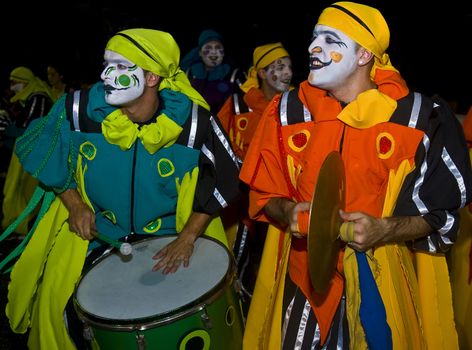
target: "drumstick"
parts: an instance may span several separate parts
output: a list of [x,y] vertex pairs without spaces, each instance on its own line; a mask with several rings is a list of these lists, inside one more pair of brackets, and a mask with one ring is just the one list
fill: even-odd
[[114,247],[118,249],[122,255],[127,255],[131,254],[132,250],[132,248],[131,244],[127,243],[123,243],[117,240],[115,240],[109,237],[98,232],[94,232],[94,236],[100,240],[109,244]]

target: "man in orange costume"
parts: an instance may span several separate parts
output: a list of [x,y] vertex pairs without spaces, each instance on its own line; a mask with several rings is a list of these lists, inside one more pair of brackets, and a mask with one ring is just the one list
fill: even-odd
[[[386,51],[389,44],[389,28],[381,13],[375,8],[351,2],[337,2],[327,7],[320,15],[309,47],[310,69],[308,78],[299,88],[274,99],[267,108],[245,158],[239,177],[250,186],[250,213],[254,219],[271,222],[244,334],[244,349],[319,349],[323,348],[384,349],[458,348],[458,344],[453,317],[449,277],[444,254],[454,243],[459,225],[458,211],[472,200],[472,173],[461,126],[445,102],[439,98],[432,99],[410,90],[398,71],[392,65]],[[320,169],[327,155],[333,151],[340,152],[345,170],[345,208],[339,214],[354,230],[338,254],[338,262],[326,291],[317,293],[311,284],[308,266],[307,242],[309,209]]]
[[[263,112],[274,96],[289,90],[292,77],[292,63],[289,54],[281,43],[277,42],[259,46],[254,49],[253,56],[253,64],[248,72],[246,81],[240,87],[240,91],[235,92],[226,101],[218,115],[222,125],[228,134],[232,147],[240,162],[243,162],[248,148]],[[229,239],[230,244],[233,248],[238,268],[238,276],[241,283],[241,295],[245,314],[250,303],[258,268],[261,253],[264,242],[267,225],[249,220],[247,213],[248,202],[247,187],[243,189],[243,196],[236,204],[225,209],[223,213],[223,219]]]

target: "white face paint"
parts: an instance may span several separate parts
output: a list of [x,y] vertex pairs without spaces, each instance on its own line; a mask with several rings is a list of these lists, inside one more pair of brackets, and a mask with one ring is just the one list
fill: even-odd
[[343,84],[350,75],[356,70],[358,62],[357,51],[359,45],[339,30],[323,25],[316,25],[314,29],[312,41],[308,49],[310,56],[309,72],[308,82],[312,85],[323,89],[330,90],[334,89]]
[[25,83],[19,82],[14,82],[12,81],[10,86],[10,90],[16,94],[22,90],[23,90],[26,85]]
[[291,80],[293,75],[292,68],[292,63],[290,57],[282,57],[284,58],[279,58],[272,62],[269,66],[265,68],[266,72],[266,81],[268,85],[278,92],[283,92],[289,90]]
[[106,102],[112,105],[119,106],[125,105],[135,100],[143,94],[145,83],[145,77],[144,70],[117,53],[109,50],[105,50],[104,58],[105,62],[105,67],[101,74],[101,78],[105,85],[105,98]]
[[199,55],[200,55],[205,66],[209,68],[213,68],[221,64],[223,60],[224,56],[224,47],[222,43],[218,41],[213,40],[204,44],[200,50]]

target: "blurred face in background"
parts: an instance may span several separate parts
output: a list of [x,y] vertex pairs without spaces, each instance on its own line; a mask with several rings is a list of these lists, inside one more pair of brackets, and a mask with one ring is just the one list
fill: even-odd
[[105,87],[105,98],[106,102],[112,105],[119,106],[127,105],[137,99],[143,94],[145,85],[145,74],[144,70],[121,55],[110,50],[106,50],[104,55],[105,67],[101,75],[101,79],[103,80]]
[[10,80],[10,90],[15,94],[16,94],[22,90],[24,89],[27,84],[24,82],[14,80]]
[[215,67],[219,65],[223,62],[224,54],[224,45],[219,41],[213,40],[209,41],[202,46],[199,52],[199,54],[205,66],[210,69]]
[[48,66],[47,69],[47,77],[48,81],[51,86],[54,86],[62,82],[63,78],[63,74],[62,76],[53,66]]
[[273,89],[278,92],[282,92],[287,91],[290,87],[291,80],[293,75],[292,68],[292,63],[290,57],[283,57],[275,60],[268,66],[264,68],[265,74],[265,79],[268,85]]

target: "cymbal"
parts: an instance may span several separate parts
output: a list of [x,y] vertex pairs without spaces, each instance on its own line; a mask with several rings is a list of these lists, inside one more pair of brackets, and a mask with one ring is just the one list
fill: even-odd
[[339,152],[333,151],[325,159],[320,170],[312,199],[309,218],[308,243],[308,249],[309,271],[312,284],[316,292],[323,293],[327,288],[335,270],[337,262],[337,254],[341,246],[341,242],[338,238],[340,232],[341,220],[339,213],[339,209],[344,209],[345,201],[345,177],[344,166]]

